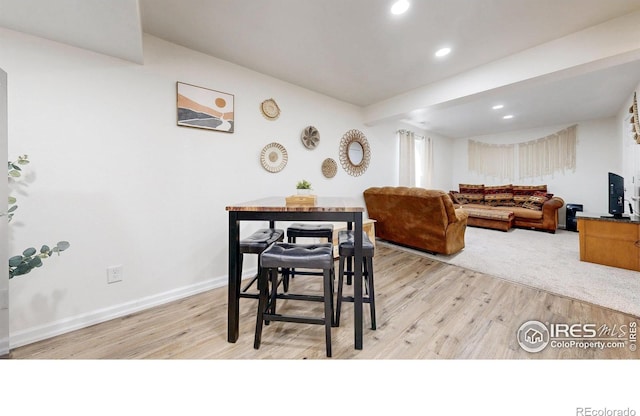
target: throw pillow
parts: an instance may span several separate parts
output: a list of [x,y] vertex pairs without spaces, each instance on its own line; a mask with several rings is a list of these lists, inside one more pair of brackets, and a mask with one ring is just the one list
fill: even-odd
[[532,194],[527,201],[521,207],[525,208],[538,211],[542,210],[542,206],[545,202],[549,200],[546,192],[535,192],[533,196]]
[[514,203],[515,206],[523,206],[524,202],[528,202],[530,196],[531,196],[536,192],[547,192],[547,185],[513,185]]
[[456,204],[462,205],[468,203],[468,200],[464,199],[457,191],[449,191],[449,195],[452,200],[453,203]]

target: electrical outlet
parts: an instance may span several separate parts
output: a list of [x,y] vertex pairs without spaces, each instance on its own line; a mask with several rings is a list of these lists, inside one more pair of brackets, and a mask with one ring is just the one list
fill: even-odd
[[112,266],[107,268],[107,283],[112,283],[119,282],[123,280],[123,266]]

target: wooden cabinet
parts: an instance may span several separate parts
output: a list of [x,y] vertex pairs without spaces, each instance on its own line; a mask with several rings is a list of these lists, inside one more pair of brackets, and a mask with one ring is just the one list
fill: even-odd
[[595,263],[632,270],[640,271],[640,222],[593,217],[578,217],[578,225],[580,248],[580,260]]

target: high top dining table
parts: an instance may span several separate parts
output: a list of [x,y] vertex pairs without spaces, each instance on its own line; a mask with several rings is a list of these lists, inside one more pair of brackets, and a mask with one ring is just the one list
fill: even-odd
[[342,197],[318,197],[316,205],[312,206],[286,206],[285,197],[269,197],[225,207],[229,217],[229,252],[228,275],[228,342],[235,343],[239,336],[239,298],[242,278],[239,266],[240,258],[239,244],[240,240],[240,221],[269,221],[269,228],[275,228],[275,221],[282,221],[310,222],[314,221],[333,222],[346,222],[348,229],[354,230],[354,329],[355,349],[361,350],[363,346],[363,310],[362,279],[362,232],[364,207],[362,202],[354,198]]

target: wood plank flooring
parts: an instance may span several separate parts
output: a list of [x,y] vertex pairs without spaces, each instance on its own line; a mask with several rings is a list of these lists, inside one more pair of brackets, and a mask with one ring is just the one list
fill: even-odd
[[[615,349],[547,348],[538,353],[528,353],[519,346],[515,334],[522,323],[531,320],[554,323],[588,323],[620,327],[640,319],[632,316],[442,263],[386,245],[377,245],[374,263],[378,330],[371,330],[368,305],[364,307],[364,349],[359,351],[353,348],[353,308],[351,303],[343,304],[341,325],[332,332],[333,359],[625,359],[640,358],[640,353],[627,347]],[[239,340],[235,343],[226,342],[227,288],[223,287],[174,302],[12,350],[12,359],[325,359],[324,330],[322,326],[274,322],[264,328],[261,349],[253,349],[256,299],[241,299]],[[299,276],[292,281],[291,290],[321,290],[313,277]],[[309,304],[283,300],[279,305],[281,311],[303,307],[309,309]],[[309,313],[320,313],[321,304],[317,303]]]

